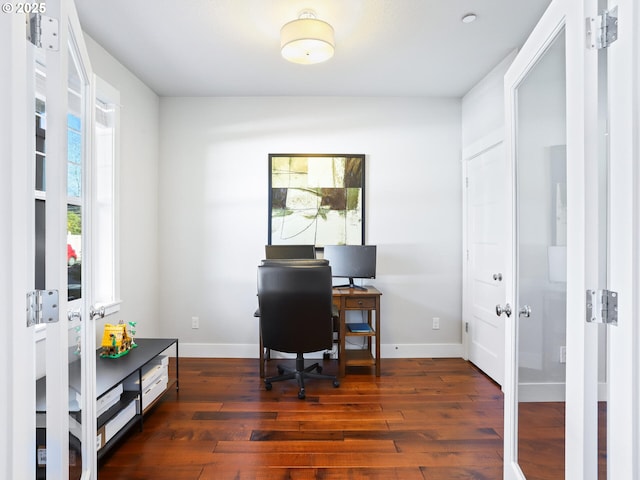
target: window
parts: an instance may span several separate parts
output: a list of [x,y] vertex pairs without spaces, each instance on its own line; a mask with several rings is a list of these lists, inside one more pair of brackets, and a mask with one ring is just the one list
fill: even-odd
[[[119,309],[119,284],[117,270],[117,246],[116,210],[117,189],[116,174],[118,153],[119,93],[103,81],[98,80],[97,97],[95,105],[94,160],[89,177],[83,172],[82,157],[82,126],[79,114],[80,104],[78,94],[69,88],[69,112],[67,119],[67,234],[66,256],[69,307],[78,310],[70,303],[82,299],[83,246],[83,196],[86,192],[82,182],[91,182],[91,187],[86,193],[91,193],[91,198],[84,200],[92,215],[91,232],[85,231],[84,243],[91,241],[92,269],[92,303],[105,307],[105,313],[113,313]],[[46,102],[43,89],[37,90],[35,105],[35,271],[35,289],[45,289],[46,258],[45,253],[46,219]],[[43,66],[38,72],[38,84],[42,85],[47,81]]]
[[93,298],[97,305],[104,306],[107,314],[113,313],[119,309],[119,286],[117,212],[117,180],[119,145],[119,92],[102,80],[97,78],[97,96],[95,108],[95,116],[96,122],[94,142],[95,161],[93,175],[93,201],[92,205],[93,221],[93,269],[94,273]]

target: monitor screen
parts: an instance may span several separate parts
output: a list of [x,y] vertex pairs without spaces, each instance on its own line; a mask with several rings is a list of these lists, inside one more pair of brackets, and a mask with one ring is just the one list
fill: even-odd
[[316,257],[314,245],[265,245],[265,259],[315,259]]
[[337,277],[350,278],[350,288],[355,288],[353,278],[375,278],[376,274],[376,245],[339,245],[329,246],[324,246],[324,253],[323,258],[328,259],[332,270],[332,276]]

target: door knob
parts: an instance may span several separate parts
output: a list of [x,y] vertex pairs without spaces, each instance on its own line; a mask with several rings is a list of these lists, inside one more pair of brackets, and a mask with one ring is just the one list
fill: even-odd
[[94,306],[90,306],[90,317],[93,321],[96,317],[100,318],[104,318],[105,314],[105,307],[103,306],[98,307]]
[[518,316],[530,317],[531,315],[531,307],[527,305],[523,305],[519,310],[518,314],[520,315]]
[[502,281],[502,274],[500,273],[496,273],[494,274],[493,275],[493,279],[498,281]]
[[504,307],[503,308],[500,304],[496,305],[496,315],[501,317],[502,313],[505,313],[507,317],[511,316],[512,311],[511,307],[509,303],[506,303]]

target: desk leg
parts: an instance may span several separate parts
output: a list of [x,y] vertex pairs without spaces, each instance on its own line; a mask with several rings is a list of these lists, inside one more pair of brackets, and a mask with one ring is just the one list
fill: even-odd
[[375,366],[376,376],[379,377],[381,372],[380,357],[381,359],[380,350],[380,336],[381,332],[380,327],[381,323],[380,314],[380,296],[376,296],[375,315],[375,324],[376,322],[375,331]]
[[339,353],[338,357],[339,367],[339,377],[344,377],[346,373],[346,321],[345,302],[343,296],[340,300],[339,317],[339,337]]
[[176,391],[180,390],[179,389],[179,341],[180,340],[176,339],[175,348],[176,346]]

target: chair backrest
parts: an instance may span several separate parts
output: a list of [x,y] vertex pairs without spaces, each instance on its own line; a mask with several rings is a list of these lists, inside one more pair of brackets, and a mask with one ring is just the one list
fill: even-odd
[[326,260],[312,260],[264,260],[258,268],[258,296],[260,315],[261,333],[264,347],[287,353],[303,353],[331,349],[333,342],[332,297],[332,281],[331,270]]
[[270,259],[316,259],[315,245],[265,245],[265,258]]

